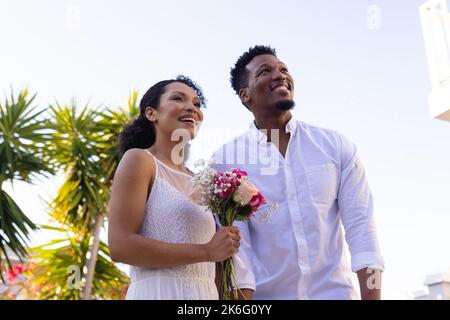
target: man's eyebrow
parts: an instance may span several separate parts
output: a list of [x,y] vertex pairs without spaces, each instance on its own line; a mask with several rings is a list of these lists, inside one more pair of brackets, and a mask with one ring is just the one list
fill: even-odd
[[266,67],[270,67],[270,64],[265,63],[263,64],[257,68],[257,70],[258,72],[261,68]]

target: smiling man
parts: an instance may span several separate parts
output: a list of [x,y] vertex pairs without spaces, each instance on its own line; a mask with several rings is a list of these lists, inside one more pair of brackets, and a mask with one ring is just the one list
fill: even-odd
[[[374,218],[372,197],[363,167],[354,144],[337,132],[312,126],[294,119],[291,112],[294,107],[294,81],[285,64],[279,60],[274,49],[264,46],[256,46],[251,48],[240,57],[231,71],[231,84],[242,103],[255,117],[247,132],[227,143],[213,154],[212,161],[218,171],[237,167],[247,171],[250,179],[262,192],[268,203],[278,203],[278,208],[267,221],[254,217],[247,223],[235,223],[241,230],[242,237],[240,251],[235,257],[237,272],[237,284],[247,298],[264,299],[356,299],[358,295],[352,284],[350,271],[357,272],[362,299],[380,299],[381,272],[384,268],[384,262],[379,249]],[[351,261],[346,257],[344,249],[344,236],[350,250]]]

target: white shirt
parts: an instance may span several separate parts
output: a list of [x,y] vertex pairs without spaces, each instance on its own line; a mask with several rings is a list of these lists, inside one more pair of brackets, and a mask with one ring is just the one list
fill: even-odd
[[[363,167],[354,144],[336,132],[316,127],[292,119],[286,124],[286,132],[290,132],[290,139],[284,159],[273,142],[267,142],[267,136],[252,124],[247,132],[227,143],[214,153],[211,160],[218,171],[236,167],[247,171],[249,180],[260,189],[269,204],[278,203],[279,207],[267,221],[254,217],[248,223],[236,222],[241,231],[241,247],[235,259],[238,287],[254,289],[254,299],[353,299],[359,297],[352,284],[351,273],[367,267],[384,270],[384,262],[379,249],[374,218],[372,197]],[[351,257],[351,267],[344,251],[344,230]]]

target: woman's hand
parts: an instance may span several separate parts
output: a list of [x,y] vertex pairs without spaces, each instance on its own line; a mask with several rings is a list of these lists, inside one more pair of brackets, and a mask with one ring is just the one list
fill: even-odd
[[208,261],[217,262],[223,261],[237,253],[239,251],[240,241],[241,238],[239,228],[232,226],[228,227],[223,227],[218,230],[214,235],[210,242],[205,245],[206,251],[207,251]]

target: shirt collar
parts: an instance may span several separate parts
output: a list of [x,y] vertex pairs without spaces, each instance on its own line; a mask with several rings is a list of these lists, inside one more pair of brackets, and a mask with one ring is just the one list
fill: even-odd
[[[255,121],[253,120],[250,125],[249,129],[251,136],[255,138],[256,139],[258,143],[265,142],[267,142],[267,135],[257,128],[255,124]],[[297,122],[294,117],[293,114],[288,122],[285,127],[285,132],[291,134],[291,137],[293,137],[296,131],[297,127]]]
[[285,127],[286,133],[290,133],[292,137],[295,133],[297,128],[297,122],[293,115],[292,115],[290,120],[288,122]]

